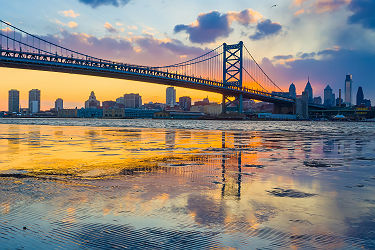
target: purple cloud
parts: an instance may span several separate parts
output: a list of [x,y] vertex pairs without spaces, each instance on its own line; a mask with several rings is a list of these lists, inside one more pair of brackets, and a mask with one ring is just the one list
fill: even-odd
[[266,20],[259,22],[256,27],[256,31],[255,34],[251,35],[249,38],[253,40],[260,40],[265,38],[271,36],[278,34],[281,31],[282,27],[280,24],[272,22],[270,19],[266,19]]
[[86,4],[92,7],[93,8],[95,8],[101,5],[112,5],[116,7],[122,6],[130,2],[130,0],[79,0],[79,2]]
[[217,38],[222,37],[228,37],[232,30],[230,27],[229,21],[226,14],[221,14],[216,11],[200,15],[197,20],[198,25],[185,25],[181,24],[174,27],[174,32],[179,33],[177,32],[185,31],[189,34],[189,38],[191,42],[196,43],[207,43],[216,41]]
[[160,40],[149,35],[141,37],[133,37],[129,39],[117,39],[109,37],[100,38],[82,33],[71,33],[67,31],[64,31],[57,35],[49,35],[41,38],[88,55],[105,59],[118,61],[126,63],[143,65],[158,66],[172,64],[193,58],[205,53],[209,50],[191,46],[186,46],[181,41],[173,39]]
[[375,7],[375,1],[373,0],[352,0],[348,7],[353,13],[348,19],[349,24],[357,24],[355,23],[362,25],[364,28],[373,29],[375,30],[375,17],[374,13]]
[[189,40],[194,43],[201,43],[199,44],[214,42],[219,38],[228,37],[233,30],[231,27],[232,22],[235,21],[244,26],[248,26],[250,23],[254,23],[263,16],[259,13],[250,9],[247,9],[240,12],[236,12],[220,13],[217,11],[213,11],[208,13],[200,14],[197,19],[195,23],[189,25],[181,24],[174,26],[174,32],[176,33],[184,31],[189,35]]

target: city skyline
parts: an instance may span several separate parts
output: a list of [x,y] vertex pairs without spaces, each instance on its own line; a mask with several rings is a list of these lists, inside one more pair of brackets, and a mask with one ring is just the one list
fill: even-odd
[[[126,104],[127,102],[124,98],[128,97],[132,99],[131,102],[139,102],[139,104],[130,105],[125,105],[125,107],[130,106],[137,108],[147,103],[163,103],[170,106],[174,106],[179,103],[177,100],[182,100],[186,97],[190,98],[190,102],[192,103],[206,99],[210,95],[207,95],[200,99],[198,98],[194,99],[184,94],[185,90],[180,93],[175,89],[180,89],[184,90],[184,88],[166,86],[164,90],[164,98],[159,98],[163,96],[158,96],[158,100],[151,100],[143,101],[143,96],[139,93],[125,93],[121,96],[112,97],[111,99],[104,99],[96,98],[95,90],[92,90],[88,100],[78,102],[78,105],[74,106],[65,105],[65,99],[60,96],[56,98],[53,102],[47,101],[52,106],[43,105],[45,109],[40,108],[41,111],[46,111],[56,107],[56,101],[62,102],[65,109],[76,108],[89,108],[89,103],[92,98],[95,103],[94,107],[101,107],[103,102],[114,102]],[[353,89],[352,82],[352,75],[345,75],[345,81],[342,88],[336,90],[331,88],[329,84],[326,85],[323,91],[322,95],[313,94],[313,85],[310,81],[310,77],[308,77],[305,86],[302,91],[298,92],[294,83],[290,84],[287,92],[274,92],[279,94],[289,96],[294,98],[302,96],[305,91],[308,98],[308,102],[311,103],[321,104],[325,106],[336,106],[337,101],[335,97],[339,98],[339,91],[341,90],[344,95],[342,98],[342,103],[349,104],[344,101],[348,79],[350,78],[351,102],[349,106],[354,105],[358,105],[358,94],[355,89],[362,91],[362,98],[360,102],[364,101],[368,104],[371,103],[371,99],[366,96],[364,94],[362,86],[356,86]],[[19,98],[21,92],[16,89],[11,89],[8,91],[7,108],[2,111],[8,111],[10,107],[10,91],[18,91],[18,95],[19,109],[22,109],[21,102],[27,102]],[[36,89],[28,90],[28,101],[30,107],[30,92],[34,90],[38,90],[40,96],[40,90]],[[214,99],[210,99],[215,103],[220,103],[220,100]],[[40,99],[39,102],[39,107],[41,107],[44,101]],[[168,104],[172,101],[173,105]],[[133,98],[140,98],[136,100]],[[367,99],[363,98],[367,97]],[[206,93],[206,92],[200,91]]]
[[[56,41],[65,46],[105,58],[148,65],[172,63],[199,55],[204,51],[224,42],[237,42],[242,40],[249,45],[256,58],[276,82],[286,91],[291,82],[295,82],[298,93],[304,88],[306,76],[310,76],[314,92],[323,97],[324,88],[328,84],[334,89],[342,89],[342,75],[351,74],[355,76],[353,89],[361,86],[367,89],[367,97],[373,99],[375,91],[372,85],[375,78],[370,66],[374,60],[373,41],[372,37],[374,28],[364,10],[372,6],[369,1],[335,1],[331,0],[317,1],[286,1],[273,8],[265,2],[246,3],[217,1],[201,3],[190,1],[185,3],[189,8],[180,9],[166,3],[157,1],[149,4],[150,9],[155,9],[155,15],[148,15],[148,8],[142,14],[135,11],[143,2],[125,1],[120,4],[116,1],[99,2],[71,0],[63,4],[57,1],[53,4],[44,0],[31,3],[23,3],[25,9],[33,9],[33,15],[25,12],[22,19],[16,18],[1,10],[2,19],[50,40]],[[3,78],[5,89],[18,88],[22,93],[31,86],[44,90],[46,100],[51,107],[57,93],[71,94],[65,99],[68,107],[75,106],[91,89],[101,94],[101,99],[111,99],[120,88],[124,92],[134,92],[138,89],[145,101],[153,100],[162,101],[163,97],[153,93],[161,93],[164,86],[120,80],[52,73],[0,68],[0,72]],[[188,95],[197,100],[207,96],[207,92],[177,89],[181,96]],[[6,105],[6,93],[0,93],[0,109],[4,110]],[[214,29],[209,34],[203,24],[213,24]],[[220,96],[209,93],[210,99],[220,102]],[[16,9],[18,5],[14,3],[7,3],[8,10]],[[111,11],[111,16],[100,15],[104,10]],[[45,6],[48,12],[41,12],[39,6]],[[78,88],[75,94],[65,89]],[[325,39],[316,39],[318,34]],[[45,86],[54,86],[48,91]],[[357,44],[358,36],[362,42]],[[25,99],[21,93],[21,101]],[[174,14],[165,15],[166,12]]]

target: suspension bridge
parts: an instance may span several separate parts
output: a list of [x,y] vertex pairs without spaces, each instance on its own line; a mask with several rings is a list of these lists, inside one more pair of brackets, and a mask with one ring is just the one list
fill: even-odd
[[224,44],[198,57],[179,63],[160,66],[144,66],[112,61],[91,56],[62,46],[29,33],[1,20],[0,21],[0,67],[6,67],[58,72],[87,75],[147,82],[212,92],[222,94],[223,98],[223,113],[227,106],[234,103],[238,109],[238,112],[242,112],[242,102],[244,98],[257,100],[281,105],[292,106],[296,99],[273,92],[282,92],[281,88],[268,76],[256,61],[242,41],[233,45]]

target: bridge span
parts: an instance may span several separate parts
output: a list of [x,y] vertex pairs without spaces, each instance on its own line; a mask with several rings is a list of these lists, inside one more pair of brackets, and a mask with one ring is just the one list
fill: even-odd
[[112,61],[98,58],[75,51],[45,40],[20,29],[0,19],[0,67],[4,67],[78,74],[145,82],[160,84],[219,93],[223,95],[223,110],[225,110],[227,97],[234,97],[237,102],[231,101],[227,103],[237,103],[239,112],[242,112],[242,102],[243,98],[268,102],[284,106],[292,106],[296,103],[294,98],[273,93],[275,91],[280,92],[281,88],[265,73],[242,42],[231,45],[224,44],[198,57],[179,63],[161,66],[144,66]]

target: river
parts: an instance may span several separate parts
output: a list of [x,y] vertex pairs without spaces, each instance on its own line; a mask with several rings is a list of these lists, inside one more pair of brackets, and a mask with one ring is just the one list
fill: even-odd
[[135,248],[159,249],[200,248],[277,249],[304,248],[335,249],[375,249],[375,123],[333,122],[217,121],[64,119],[0,119],[0,247],[5,249],[30,248],[50,249],[55,248],[74,249]]

